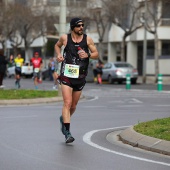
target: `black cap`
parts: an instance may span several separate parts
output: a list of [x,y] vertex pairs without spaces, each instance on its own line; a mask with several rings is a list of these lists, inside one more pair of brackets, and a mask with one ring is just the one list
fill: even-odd
[[72,20],[71,18],[70,25],[71,30],[73,30],[76,25],[80,22],[83,22],[82,19],[78,18],[73,18]]

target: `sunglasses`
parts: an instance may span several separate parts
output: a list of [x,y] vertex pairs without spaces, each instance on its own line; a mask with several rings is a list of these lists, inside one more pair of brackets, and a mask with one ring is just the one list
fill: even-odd
[[84,24],[79,24],[74,27],[78,27],[77,28],[82,26],[83,28],[84,26]]

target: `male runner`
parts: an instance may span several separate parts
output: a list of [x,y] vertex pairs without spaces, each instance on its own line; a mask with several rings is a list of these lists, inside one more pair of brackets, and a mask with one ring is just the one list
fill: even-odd
[[30,61],[31,65],[33,65],[33,77],[34,81],[35,89],[38,89],[38,83],[41,83],[42,82],[41,77],[41,70],[43,66],[43,62],[41,57],[40,57],[38,52],[35,52],[34,55],[33,59],[32,57]]
[[21,69],[24,62],[24,60],[21,56],[21,54],[18,54],[16,58],[14,59],[15,67],[15,80],[16,78],[15,84],[16,88],[20,89],[18,88],[20,88],[20,83],[21,73]]
[[[62,116],[60,117],[61,129],[63,134],[65,135],[66,143],[70,143],[74,141],[75,140],[72,136],[70,132],[70,119],[73,113],[75,112],[77,103],[78,103],[82,90],[86,83],[85,79],[87,75],[88,70],[89,58],[96,59],[98,58],[98,52],[95,46],[93,41],[90,37],[83,33],[83,30],[84,24],[81,18],[73,18],[70,23],[71,33],[62,35],[58,41],[55,46],[55,50],[57,54],[57,60],[58,62],[62,62],[61,67],[61,69],[59,79],[61,86],[62,93],[64,104],[63,103]],[[64,51],[62,56],[61,52],[61,47],[64,46]]]

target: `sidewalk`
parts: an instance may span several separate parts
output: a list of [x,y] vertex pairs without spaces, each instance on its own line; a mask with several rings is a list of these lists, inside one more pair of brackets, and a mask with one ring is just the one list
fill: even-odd
[[[146,84],[158,84],[156,83],[155,82],[155,77],[153,76],[147,76],[146,79]],[[162,76],[162,84],[165,85],[169,85],[170,83],[170,76]],[[139,84],[143,83],[143,77],[142,76],[138,76],[137,83],[141,83]]]

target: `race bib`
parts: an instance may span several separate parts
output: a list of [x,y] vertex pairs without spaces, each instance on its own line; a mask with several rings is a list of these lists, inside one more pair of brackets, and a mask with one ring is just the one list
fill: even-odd
[[66,77],[73,78],[78,78],[79,76],[79,66],[78,65],[66,64],[65,67],[64,74]]
[[21,67],[21,63],[16,63],[16,67]]
[[38,73],[40,69],[39,68],[35,68],[34,71],[36,73]]

